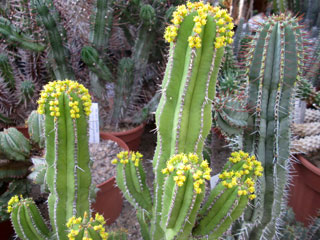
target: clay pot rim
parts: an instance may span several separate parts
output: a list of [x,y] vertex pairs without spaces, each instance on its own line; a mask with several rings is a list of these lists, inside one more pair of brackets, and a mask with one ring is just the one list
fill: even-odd
[[320,169],[307,160],[307,159],[300,154],[298,155],[297,156],[297,157],[300,161],[302,165],[303,165],[312,172],[317,175],[320,176]]
[[104,132],[104,131],[101,133],[106,133],[110,134],[114,136],[119,136],[128,135],[138,131],[144,128],[146,124],[146,122],[144,122],[142,123],[136,127],[131,129],[117,132],[117,131],[108,132]]
[[[129,148],[125,142],[119,138],[109,133],[104,132],[100,132],[100,135],[101,139],[114,141],[114,142],[118,143],[118,144],[122,149],[126,151],[130,151]],[[107,184],[112,181],[114,181],[115,177],[116,176],[113,176],[105,181],[97,185],[96,184],[97,188],[103,187],[102,186]]]

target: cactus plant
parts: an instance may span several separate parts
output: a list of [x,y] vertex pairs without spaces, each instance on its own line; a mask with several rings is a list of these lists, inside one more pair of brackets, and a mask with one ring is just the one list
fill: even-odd
[[[91,99],[87,89],[82,85],[76,82],[68,80],[51,82],[45,86],[39,99],[38,114],[45,114],[46,158],[47,167],[45,175],[50,194],[48,200],[49,215],[52,228],[52,232],[48,230],[45,223],[35,205],[31,199],[20,198],[16,196],[11,199],[8,204],[8,211],[11,212],[11,219],[15,230],[18,236],[22,239],[45,239],[53,237],[56,239],[72,239],[73,234],[81,223],[90,225],[91,222],[95,227],[96,222],[87,219],[90,212],[90,191],[91,179],[89,150],[87,133],[88,129],[88,116],[90,112]],[[93,227],[100,235],[102,239],[106,239],[106,234],[104,234],[100,225],[98,230]],[[73,222],[77,217],[84,216],[83,222]],[[91,226],[84,233],[96,234],[91,232]],[[73,228],[69,231],[70,236],[67,236],[68,228]]]
[[[246,178],[252,175],[252,179],[247,181],[253,187],[256,175],[260,175],[261,167],[259,163],[248,155],[242,152],[234,153],[221,176],[223,180],[212,192],[209,199],[200,211],[200,205],[204,197],[205,189],[205,180],[210,178],[210,169],[207,161],[203,160],[202,153],[204,141],[209,132],[211,124],[211,103],[215,94],[215,86],[219,68],[223,55],[225,45],[232,42],[233,30],[232,18],[225,11],[201,2],[189,3],[179,6],[173,14],[172,25],[168,26],[165,33],[165,39],[171,43],[168,63],[162,86],[162,94],[156,114],[156,119],[158,134],[158,140],[153,163],[155,178],[153,200],[145,181],[145,174],[141,165],[141,154],[121,152],[113,162],[117,165],[117,183],[126,198],[137,210],[137,215],[141,228],[141,232],[144,239],[176,239],[205,238],[214,239],[219,237],[230,227],[231,223],[241,215],[248,202],[248,197],[254,198],[254,188],[248,190],[244,183]],[[249,175],[240,180],[243,173]],[[250,161],[251,170],[246,170]]]
[[45,143],[44,124],[44,116],[39,114],[35,111],[32,111],[29,116],[27,122],[28,127],[28,131],[30,138],[30,140],[34,143],[39,144],[37,145],[41,148],[43,148],[45,147]]
[[286,193],[285,189],[288,184],[288,172],[290,168],[290,153],[289,149],[290,125],[292,107],[292,103],[296,82],[301,76],[302,68],[303,46],[299,23],[297,18],[282,14],[277,16],[273,16],[267,19],[261,26],[259,31],[252,42],[246,61],[249,80],[248,101],[249,118],[248,119],[248,127],[244,133],[244,150],[250,153],[254,153],[265,169],[264,176],[260,182],[257,195],[257,199],[253,202],[255,209],[246,211],[243,229],[243,235],[250,239],[273,239],[279,232],[281,225],[281,218],[284,213],[284,208],[286,205]]
[[306,109],[305,113],[305,117],[304,121],[305,123],[316,122],[320,122],[320,110],[310,109]]

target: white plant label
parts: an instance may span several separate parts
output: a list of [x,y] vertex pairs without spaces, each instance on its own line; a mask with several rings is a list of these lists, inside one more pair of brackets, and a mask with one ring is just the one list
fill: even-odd
[[304,122],[306,107],[306,102],[304,101],[299,100],[301,99],[297,99],[295,100],[294,113],[294,123],[302,123]]
[[91,108],[91,112],[89,118],[89,143],[99,143],[100,141],[99,124],[99,116],[98,103],[92,103]]
[[219,180],[219,174],[218,174],[216,175],[215,175],[210,178],[210,186],[212,190],[217,184]]

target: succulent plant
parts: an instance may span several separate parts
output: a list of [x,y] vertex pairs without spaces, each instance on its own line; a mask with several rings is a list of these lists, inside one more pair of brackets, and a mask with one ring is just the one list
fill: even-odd
[[290,167],[290,152],[289,148],[290,140],[290,117],[292,110],[292,104],[296,82],[302,74],[303,43],[299,23],[299,19],[287,15],[281,14],[281,15],[269,17],[260,27],[251,44],[247,57],[246,62],[249,80],[248,101],[248,105],[249,117],[247,121],[248,125],[244,132],[244,151],[254,154],[261,163],[264,168],[264,176],[258,184],[257,198],[252,203],[255,208],[251,210],[246,211],[242,228],[242,235],[248,239],[272,239],[279,235],[281,224],[281,218],[285,212],[286,200],[286,186],[288,186],[288,174]]
[[[86,88],[82,85],[76,82],[68,80],[60,81],[51,82],[44,87],[39,100],[38,113],[45,114],[46,160],[47,167],[45,172],[46,180],[50,194],[48,200],[49,215],[52,228],[52,231],[48,229],[40,213],[32,199],[24,198],[16,196],[11,199],[8,204],[8,211],[11,212],[11,219],[17,235],[22,239],[74,239],[79,234],[94,236],[98,234],[101,238],[94,239],[106,239],[107,235],[100,224],[104,222],[103,216],[98,215],[94,220],[88,219],[88,214],[91,214],[90,207],[90,192],[91,178],[89,150],[87,133],[88,129],[88,116],[90,112],[91,98]],[[79,225],[86,226],[83,232],[79,229]]]
[[[220,175],[221,181],[212,191],[208,201],[199,209],[205,193],[205,180],[210,178],[210,169],[207,161],[203,160],[202,153],[204,141],[211,128],[211,103],[215,94],[215,86],[219,68],[223,55],[225,45],[232,42],[233,30],[232,18],[225,11],[201,2],[189,3],[179,6],[173,14],[172,25],[168,26],[165,32],[165,38],[170,44],[170,50],[168,63],[162,86],[162,95],[156,113],[156,119],[158,134],[158,140],[153,163],[155,176],[153,200],[145,181],[145,174],[141,164],[141,154],[124,152],[120,153],[113,162],[117,165],[117,183],[126,198],[137,210],[137,215],[141,228],[141,232],[144,239],[181,239],[202,238],[216,239],[221,236],[242,213],[247,204],[249,198],[254,199],[254,182],[262,170],[259,162],[244,152],[236,152],[232,154],[224,172]],[[249,163],[251,171],[247,170]]]
[[312,109],[306,109],[305,113],[305,117],[304,121],[305,123],[316,122],[320,122],[320,110]]

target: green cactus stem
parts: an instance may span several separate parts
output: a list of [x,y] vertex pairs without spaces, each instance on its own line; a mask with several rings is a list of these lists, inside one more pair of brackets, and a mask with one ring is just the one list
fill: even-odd
[[38,111],[32,111],[29,116],[27,122],[28,127],[28,131],[30,138],[32,142],[38,144],[38,145],[40,148],[44,148],[45,146],[45,141],[44,126],[44,122],[45,120],[44,115],[41,115],[36,112]]
[[39,16],[39,18],[46,30],[48,40],[50,44],[53,57],[56,67],[54,68],[54,72],[57,79],[65,79],[69,78],[74,79],[74,74],[71,68],[68,63],[67,59],[68,53],[63,43],[62,34],[58,29],[56,19],[52,15],[47,5],[45,0],[38,0],[34,2],[34,6]]
[[0,54],[0,72],[1,76],[9,89],[13,92],[16,88],[16,82],[14,76],[12,67],[7,56],[3,54]]
[[37,43],[32,39],[26,35],[21,32],[21,30],[12,25],[9,20],[6,19],[2,17],[0,17],[0,36],[3,36],[8,42],[25,49],[30,50],[37,52],[42,52],[45,48],[45,46],[39,43]]
[[[165,177],[163,188],[162,207],[160,214],[161,218],[160,224],[161,228],[164,233],[163,239],[169,240],[176,239],[182,240],[187,239],[191,239],[191,233],[195,238],[214,239],[220,237],[243,212],[249,201],[255,198],[255,183],[258,177],[262,175],[263,170],[261,163],[247,153],[241,151],[237,152],[233,152],[220,177],[220,182],[212,191],[208,199],[203,205],[200,210],[200,206],[204,198],[206,181],[210,179],[210,169],[206,160],[202,160],[195,154],[179,154],[175,155],[168,160],[166,167],[161,172]],[[149,226],[150,222],[151,206],[152,201],[147,187],[145,181],[145,174],[140,163],[142,155],[139,153],[129,152],[122,152],[111,162],[117,165],[117,184],[122,191],[127,200],[137,209],[137,215],[141,228],[142,235],[145,240],[152,239],[158,239],[158,236],[153,236]]]
[[290,155],[289,146],[290,141],[289,136],[292,106],[295,85],[298,78],[302,71],[302,62],[303,52],[302,39],[297,19],[288,15],[281,14],[281,15],[268,18],[255,36],[248,54],[246,61],[249,79],[248,104],[249,115],[248,122],[248,127],[245,131],[244,136],[244,150],[255,155],[264,168],[264,176],[260,183],[257,195],[257,199],[253,203],[255,207],[252,211],[247,211],[245,224],[249,229],[249,239],[271,239],[278,233],[280,220],[286,205],[286,197],[285,188],[288,183],[289,159]]
[[68,239],[71,240],[87,240],[91,239],[98,240],[105,240],[109,239],[108,237],[108,233],[105,232],[105,226],[106,222],[103,216],[96,213],[94,218],[90,217],[86,211],[83,216],[84,217],[76,217],[74,216],[70,218],[66,224],[66,225],[68,229]]
[[45,86],[39,101],[38,114],[45,114],[46,155],[46,159],[48,168],[46,174],[48,187],[50,192],[48,200],[50,221],[51,221],[53,228],[59,239],[66,239],[65,233],[66,229],[65,222],[76,213],[81,216],[86,212],[90,213],[90,196],[91,174],[89,166],[90,159],[89,155],[88,138],[87,134],[88,130],[88,116],[90,112],[91,99],[87,89],[82,85],[70,80],[51,82]]
[[167,160],[175,154],[192,152],[202,156],[203,143],[211,128],[211,104],[215,94],[215,88],[217,76],[224,51],[224,46],[228,43],[232,43],[233,27],[232,18],[228,15],[226,11],[200,2],[192,3],[188,2],[186,6],[179,6],[173,14],[172,25],[168,26],[165,33],[165,38],[170,44],[169,58],[165,74],[162,85],[162,96],[156,114],[156,121],[158,133],[157,138],[157,146],[153,162],[155,177],[154,204],[152,226],[154,239],[161,239],[162,233],[160,225],[161,216],[163,188],[165,178],[161,172],[165,168]]
[[1,132],[0,133],[0,141],[1,151],[5,154],[8,159],[19,161],[24,161],[28,159],[30,155],[31,146],[29,142],[24,136],[24,135],[15,128],[8,128]]
[[138,209],[143,209],[144,211],[151,212],[152,206],[151,194],[146,184],[146,175],[141,164],[140,163],[142,155],[138,152],[134,153],[122,152],[117,155],[117,158],[112,161],[113,164],[117,164],[117,175],[116,179],[118,187],[119,187],[128,201],[134,206]]
[[34,239],[36,240],[49,239],[50,235],[50,232],[43,219],[40,212],[35,204],[32,199],[28,198],[26,199],[20,198],[17,196],[13,196],[8,203],[8,210],[11,214],[11,219],[12,223],[17,235],[23,240]]
[[281,13],[285,12],[286,8],[287,10],[287,4],[288,6],[287,0],[273,0],[273,7],[275,12],[281,12]]

